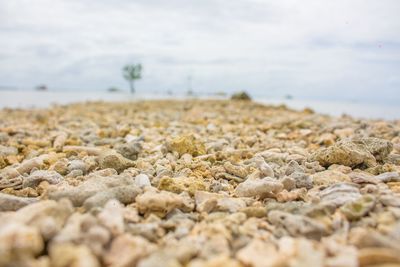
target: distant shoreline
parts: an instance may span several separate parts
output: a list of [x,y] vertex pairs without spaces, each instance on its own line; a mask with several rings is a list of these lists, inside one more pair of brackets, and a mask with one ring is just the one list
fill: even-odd
[[[206,99],[228,99],[228,96],[216,95],[206,95],[190,96],[183,94],[167,95],[169,94],[144,94],[138,93],[133,95],[127,92],[111,92],[103,91],[99,92],[87,91],[75,92],[77,91],[65,92],[65,91],[5,90],[0,89],[0,108],[47,108],[54,104],[59,104],[61,105],[91,101],[119,102],[149,100],[165,100]],[[356,118],[379,119],[391,120],[400,119],[400,107],[397,105],[378,103],[371,103],[348,101],[333,101],[305,99],[299,99],[295,98],[291,99],[262,97],[253,97],[254,101],[259,103],[273,105],[285,105],[290,108],[297,110],[301,110],[305,108],[310,108],[319,113],[335,116],[339,116],[346,114]]]

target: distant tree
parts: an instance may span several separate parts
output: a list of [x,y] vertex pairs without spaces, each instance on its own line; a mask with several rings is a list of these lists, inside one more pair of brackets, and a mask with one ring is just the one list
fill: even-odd
[[120,92],[121,90],[119,88],[115,87],[110,87],[110,89],[109,87],[107,91],[110,92]]
[[142,65],[140,64],[134,64],[130,65],[126,65],[123,69],[123,75],[125,79],[129,82],[131,93],[133,93],[135,92],[134,83],[135,80],[141,79]]
[[47,91],[48,89],[48,87],[46,85],[42,84],[40,85],[35,87],[36,90],[39,91]]

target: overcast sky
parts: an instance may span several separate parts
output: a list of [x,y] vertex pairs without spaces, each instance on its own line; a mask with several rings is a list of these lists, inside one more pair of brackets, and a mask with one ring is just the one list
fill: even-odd
[[245,89],[258,93],[303,96],[324,95],[333,97],[383,99],[400,98],[400,0],[269,0],[112,0],[0,0],[0,86],[30,88],[43,83],[51,88],[104,90],[112,86],[128,89],[128,84],[122,79],[121,68],[127,63],[140,62],[144,65],[143,80],[137,83],[138,90],[187,90],[187,76],[192,76],[194,90],[207,92]]

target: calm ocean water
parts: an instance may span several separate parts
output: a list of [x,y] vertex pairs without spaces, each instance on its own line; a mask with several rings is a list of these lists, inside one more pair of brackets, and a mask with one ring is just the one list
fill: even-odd
[[[56,104],[64,104],[89,101],[138,101],[146,99],[186,99],[188,96],[180,95],[144,94],[138,94],[132,95],[125,92],[117,92],[113,93],[107,92],[71,91],[67,92],[59,91],[0,91],[0,108],[44,108]],[[391,120],[396,119],[400,119],[400,105],[396,105],[398,104],[355,102],[295,99],[271,98],[259,97],[255,100],[262,103],[278,105],[284,104],[291,108],[298,109],[303,109],[307,107],[311,108],[317,112],[337,116],[347,114],[359,118],[386,119]],[[225,98],[218,96],[201,96],[198,98]]]

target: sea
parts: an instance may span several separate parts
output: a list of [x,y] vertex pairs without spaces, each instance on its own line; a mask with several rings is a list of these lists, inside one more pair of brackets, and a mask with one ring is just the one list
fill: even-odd
[[[204,94],[198,95],[155,93],[142,93],[140,92],[133,94],[123,91],[116,92],[100,91],[47,91],[25,90],[0,90],[0,108],[45,108],[54,105],[63,105],[73,103],[92,101],[106,101],[117,102],[136,101],[160,99],[179,99],[183,100],[196,98],[203,99],[229,99],[228,95],[218,95]],[[396,102],[384,103],[386,102],[362,101],[336,100],[322,99],[310,99],[286,97],[257,96],[255,100],[260,103],[272,105],[281,105],[283,104],[292,109],[301,110],[305,108],[310,108],[319,113],[335,116],[349,115],[361,119],[375,119],[396,120],[400,120],[400,105]]]

